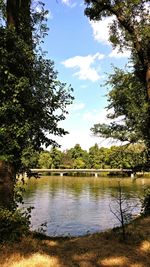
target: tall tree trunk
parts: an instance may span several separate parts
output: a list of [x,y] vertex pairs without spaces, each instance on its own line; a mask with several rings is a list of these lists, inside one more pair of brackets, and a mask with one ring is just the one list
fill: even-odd
[[31,5],[31,0],[7,0],[6,10],[7,16],[7,27],[12,28],[10,27],[14,28],[18,36],[19,35],[25,42],[25,43],[31,46],[32,46],[32,23],[30,7]]
[[17,21],[18,9],[19,0],[7,0],[6,12],[7,14],[7,26],[10,27],[16,27],[18,23]]
[[[25,45],[27,50],[32,52],[32,23],[31,14],[30,10],[31,0],[7,0],[6,3],[7,26],[6,30],[9,29],[8,34],[10,34],[11,38],[8,39],[10,40],[6,40],[6,44],[5,44],[7,51],[11,54],[10,52],[14,49],[16,44],[14,39],[13,38],[13,37],[15,35],[11,35],[11,31],[16,34]],[[15,170],[14,164],[3,161],[0,161],[0,206],[5,206],[3,207],[11,208],[14,198],[14,188],[16,175]],[[18,78],[24,76],[24,72],[23,74],[20,69],[20,71],[16,71],[15,65],[14,67],[10,59],[11,65],[8,61],[9,70],[11,74],[12,73]],[[25,59],[25,60],[26,61],[21,63],[23,64],[27,63],[27,70],[30,76],[30,72],[31,64],[28,64],[29,59]]]
[[0,206],[3,207],[10,209],[12,209],[11,208],[13,204],[14,198],[14,186],[16,177],[15,172],[15,170],[13,166],[9,163],[5,161],[0,161]]
[[[148,98],[150,101],[150,66],[149,66],[148,66],[146,74],[147,90]],[[150,63],[148,64],[150,65]]]

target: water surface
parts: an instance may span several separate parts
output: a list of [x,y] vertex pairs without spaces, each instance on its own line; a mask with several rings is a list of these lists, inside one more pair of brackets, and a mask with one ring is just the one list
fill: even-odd
[[[119,225],[119,222],[110,210],[110,204],[114,211],[119,210],[113,196],[118,193],[118,178],[84,177],[69,177],[52,176],[48,177],[42,177],[38,179],[33,178],[27,181],[26,191],[24,195],[24,207],[34,206],[32,213],[32,229],[39,229],[41,224],[46,222],[47,224],[46,234],[53,236],[64,236],[68,235],[75,236],[84,235],[90,232],[91,233],[102,231]],[[143,189],[145,185],[150,185],[150,179],[145,179],[139,178],[133,181],[131,178],[121,178],[121,185],[125,198],[129,200],[130,204],[135,207],[133,213],[135,214],[140,212],[140,203],[139,199],[143,196]]]

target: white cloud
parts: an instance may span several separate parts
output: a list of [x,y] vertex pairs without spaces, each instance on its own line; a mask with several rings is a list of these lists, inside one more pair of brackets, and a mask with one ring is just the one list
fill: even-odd
[[74,3],[70,0],[62,0],[62,3],[67,6],[72,8],[76,6],[76,5],[75,1]]
[[91,134],[90,130],[88,131],[82,131],[78,130],[76,131],[71,131],[70,134],[67,135],[63,137],[64,138],[58,137],[56,138],[57,142],[61,145],[61,149],[62,151],[68,149],[72,148],[73,147],[77,144],[80,144],[81,148],[87,150],[96,143],[100,145],[98,146],[103,146],[107,147],[111,145],[110,142],[107,141],[102,138],[96,137]]
[[94,39],[100,43],[104,43],[105,44],[110,45],[109,38],[109,26],[113,21],[114,18],[112,17],[107,17],[109,18],[105,18],[100,21],[90,21],[90,24],[92,28],[93,32]]
[[129,58],[131,56],[131,52],[128,50],[123,50],[121,53],[118,48],[116,48],[113,50],[112,51],[108,56],[111,58]]
[[[100,43],[102,43],[111,46],[111,42],[109,40],[109,27],[112,23],[115,18],[113,17],[115,16],[110,16],[112,17],[105,18],[100,21],[90,21],[90,25],[91,25],[93,32],[94,39]],[[111,58],[126,58],[130,57],[131,54],[129,50],[123,50],[123,53],[119,52],[119,48],[116,48],[112,50],[112,51],[108,56]]]
[[72,104],[69,108],[69,111],[76,111],[83,110],[85,108],[85,104],[83,103],[74,103],[76,104]]
[[94,54],[96,55],[80,56],[76,56],[68,59],[62,62],[63,65],[67,68],[73,68],[79,70],[77,71],[76,71],[74,75],[78,77],[81,80],[88,80],[93,81],[93,82],[98,80],[101,78],[96,68],[97,67],[93,67],[92,64],[95,64],[97,60],[100,60],[104,58],[104,55],[99,53]]
[[84,89],[88,87],[87,85],[83,84],[84,85],[80,85],[80,88]]
[[[106,117],[107,115],[107,110],[105,109],[101,110],[93,110],[85,112],[80,113],[79,118],[75,117],[74,118],[74,122],[71,122],[68,117],[64,122],[61,123],[61,127],[65,128],[65,129],[70,133],[62,137],[54,136],[50,137],[57,141],[60,146],[61,144],[61,150],[64,150],[69,149],[73,147],[78,143],[82,148],[87,150],[96,143],[101,147],[101,146],[105,147],[109,147],[113,145],[121,145],[118,142],[111,139],[106,139],[94,136],[90,130],[90,129],[94,124],[99,123],[108,123],[111,121]],[[74,111],[85,108],[84,107],[84,103],[79,103],[74,105]]]
[[107,117],[108,112],[106,111],[108,110],[105,109],[101,110],[97,110],[99,111],[95,110],[89,111],[84,113],[82,117],[83,119],[84,120],[89,122],[90,122],[90,120],[92,125],[98,123],[108,123],[110,121]]

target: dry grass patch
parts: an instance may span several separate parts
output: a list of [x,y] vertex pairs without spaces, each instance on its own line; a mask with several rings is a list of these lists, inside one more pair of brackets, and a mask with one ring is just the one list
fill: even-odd
[[112,258],[107,258],[101,261],[102,266],[109,266],[111,267],[116,266],[120,267],[118,266],[122,267],[120,266],[125,266],[126,263],[127,265],[127,259],[124,257],[110,257]]
[[150,267],[150,217],[141,220],[137,220],[134,224],[129,226],[128,229],[130,236],[126,243],[121,242],[119,236],[113,231],[109,231],[104,233],[89,235],[89,236],[67,239],[60,238],[58,239],[52,239],[40,240],[32,236],[22,239],[21,243],[7,244],[0,247],[0,266],[5,267],[76,267]]
[[144,241],[143,241],[141,245],[140,250],[145,253],[150,253],[150,241],[146,241],[148,240]]
[[62,266],[60,265],[59,264],[58,259],[54,258],[56,257],[51,257],[46,255],[42,255],[38,253],[36,253],[34,254],[28,258],[20,257],[17,259],[17,263],[16,260],[16,258],[12,259],[6,263],[5,263],[3,267],[7,266],[12,267],[33,267],[31,266],[40,267],[47,267]]

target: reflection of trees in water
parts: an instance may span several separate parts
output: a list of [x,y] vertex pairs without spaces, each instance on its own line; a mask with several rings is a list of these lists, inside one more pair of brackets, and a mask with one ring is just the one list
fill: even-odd
[[[57,230],[57,234],[60,235],[66,233],[66,232],[74,234],[85,234],[90,228],[90,231],[98,231],[114,227],[117,222],[115,220],[110,212],[109,205],[115,193],[117,193],[118,187],[118,178],[75,177],[69,177],[52,176],[48,177],[43,177],[39,179],[32,179],[28,181],[27,190],[24,197],[25,206],[34,206],[35,208],[32,213],[32,225],[37,229],[41,223],[46,222],[48,226],[47,229],[48,234],[52,235]],[[142,186],[141,179],[136,181],[133,184],[131,179],[124,179],[122,180],[123,186],[123,193],[129,198],[129,202],[134,203],[137,199],[132,196],[136,196],[136,192],[142,191]]]
[[[66,193],[71,194],[76,197],[80,197],[82,194],[86,194],[87,193],[92,197],[96,199],[100,199],[98,198],[103,197],[106,195],[110,195],[110,196],[114,195],[115,191],[117,194],[118,186],[118,178],[111,178],[79,177],[69,177],[51,176],[49,177],[42,177],[39,179],[32,178],[27,182],[25,195],[24,193],[25,198],[31,197],[34,191],[34,194],[39,191],[49,192],[49,197],[50,195],[52,199],[58,192],[62,192]],[[131,198],[135,195],[142,196],[143,194],[143,190],[142,179],[139,179],[132,181],[131,178],[125,179],[127,178],[123,178],[121,181],[123,192],[126,196],[126,197]]]

